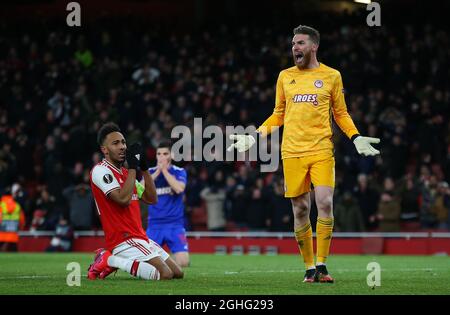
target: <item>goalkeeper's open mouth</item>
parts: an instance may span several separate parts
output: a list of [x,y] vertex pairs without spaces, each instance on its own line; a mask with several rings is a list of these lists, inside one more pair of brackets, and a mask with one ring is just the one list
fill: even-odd
[[295,60],[297,63],[301,63],[303,61],[304,55],[304,54],[300,52],[301,53],[296,53],[294,56]]

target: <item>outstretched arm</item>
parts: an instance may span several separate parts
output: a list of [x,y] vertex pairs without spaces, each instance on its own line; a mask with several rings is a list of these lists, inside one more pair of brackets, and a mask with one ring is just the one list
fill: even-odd
[[[285,95],[283,85],[283,73],[281,72],[278,78],[276,88],[276,99],[274,111],[272,115],[264,121],[264,123],[256,130],[262,137],[266,137],[269,134],[275,129],[283,125],[284,121],[284,115],[285,111],[286,103]],[[230,135],[230,140],[238,140],[232,144],[228,147],[227,151],[231,151],[235,148],[240,152],[244,152],[248,150],[252,146],[253,146],[256,140],[252,135]]]

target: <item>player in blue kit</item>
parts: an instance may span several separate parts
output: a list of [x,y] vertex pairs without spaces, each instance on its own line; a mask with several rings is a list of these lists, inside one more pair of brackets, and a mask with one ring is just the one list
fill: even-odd
[[183,267],[187,267],[189,263],[188,245],[184,225],[184,205],[183,200],[187,179],[187,175],[185,169],[176,166],[171,163],[171,144],[167,141],[163,141],[157,148],[156,154],[157,160],[157,166],[148,169],[154,181],[158,198],[158,203],[148,206],[148,225],[146,233],[153,240],[161,246],[166,244],[172,253],[176,262]]

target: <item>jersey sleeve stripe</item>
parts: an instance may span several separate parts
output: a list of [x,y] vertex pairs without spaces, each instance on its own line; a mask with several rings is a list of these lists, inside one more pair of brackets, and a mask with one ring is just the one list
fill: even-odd
[[106,192],[105,191],[105,195],[107,195],[111,192],[115,190],[120,189],[120,187],[114,187],[112,188]]

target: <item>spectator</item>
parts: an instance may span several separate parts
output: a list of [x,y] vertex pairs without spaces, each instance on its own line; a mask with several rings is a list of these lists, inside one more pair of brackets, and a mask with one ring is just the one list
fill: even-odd
[[73,231],[67,220],[62,216],[56,225],[55,234],[52,238],[49,247],[45,250],[48,252],[68,252],[72,251],[73,235]]
[[222,174],[221,172],[217,172],[215,177],[210,186],[205,188],[201,191],[200,196],[206,201],[207,217],[207,226],[208,230],[213,231],[224,231],[226,225],[224,209],[224,203],[226,195],[224,187],[221,184],[222,179],[220,174]]
[[435,175],[430,175],[432,176],[422,178],[422,184],[421,197],[422,197],[420,218],[421,220],[421,227],[427,229],[436,228],[438,223],[436,215],[436,211],[433,211],[432,208],[436,201],[438,183],[437,179]]
[[448,223],[448,219],[450,207],[450,191],[449,186],[447,182],[440,182],[437,187],[436,196],[435,194],[434,201],[431,206],[430,212],[434,214],[436,218],[437,224],[437,229],[444,229],[444,230],[449,228]]
[[368,186],[368,180],[367,175],[363,174],[358,174],[358,183],[355,189],[355,195],[358,203],[359,209],[361,209],[362,214],[365,227],[364,231],[365,230],[371,231],[377,227],[376,214],[378,202],[378,195],[376,191],[372,189]]
[[378,205],[377,218],[379,222],[379,231],[384,232],[400,232],[400,217],[401,209],[400,202],[399,198],[395,195],[394,190],[394,181],[390,178],[386,178],[384,182],[384,189],[380,197],[380,201]]
[[250,195],[247,212],[247,216],[246,221],[250,230],[255,231],[262,231],[266,229],[267,217],[267,213],[268,211],[267,206],[267,202],[263,196],[262,189],[262,180],[260,177],[255,184],[250,190]]
[[230,221],[236,224],[238,228],[244,229],[248,228],[247,215],[249,204],[248,194],[245,190],[245,186],[241,184],[237,184],[234,189],[230,191],[227,200],[229,200],[231,209],[230,214]]
[[54,96],[48,100],[48,107],[50,108],[52,117],[56,123],[57,123],[61,126],[66,126],[70,125],[71,121],[70,114],[71,109],[71,105],[67,96],[63,95],[60,91],[56,91]]
[[410,226],[414,229],[418,229],[420,226],[419,219],[420,221],[420,210],[419,206],[420,192],[412,176],[406,176],[401,192],[401,216],[400,214],[401,221],[406,227]]
[[29,220],[29,217],[31,217],[30,208],[30,199],[26,192],[24,190],[21,184],[16,182],[11,187],[11,193],[13,198],[21,207],[24,213],[26,219]]
[[16,159],[14,154],[11,151],[10,153],[11,147],[9,144],[5,143],[1,149],[0,147],[0,187],[6,187],[15,180],[16,168]]
[[75,230],[88,230],[92,228],[94,208],[93,207],[93,198],[92,193],[90,187],[86,184],[82,183],[75,186],[69,186],[63,190],[63,194],[67,200],[69,205],[69,214],[71,225]]
[[349,191],[344,192],[340,202],[337,203],[334,209],[335,226],[336,232],[362,232],[365,230],[364,221],[357,201],[352,195]]
[[291,203],[288,199],[284,197],[284,182],[283,178],[282,178],[275,181],[273,185],[273,191],[270,195],[270,203],[267,208],[268,213],[266,225],[267,225],[270,231],[285,232],[289,232],[293,230],[293,218],[292,207]]
[[[0,252],[18,251],[19,235],[19,230],[23,229],[25,224],[25,218],[24,213],[19,203],[15,201],[11,193],[7,192],[0,198]],[[10,187],[8,190],[11,191]]]
[[41,187],[40,197],[36,200],[35,209],[33,213],[33,217],[30,230],[32,231],[39,230],[53,230],[55,227],[59,217],[59,214],[56,205],[56,198],[48,192],[47,187]]
[[225,210],[225,217],[227,221],[232,221],[230,222],[234,223],[233,216],[233,193],[235,192],[237,185],[236,179],[232,176],[231,175],[226,178],[225,193],[226,193]]

